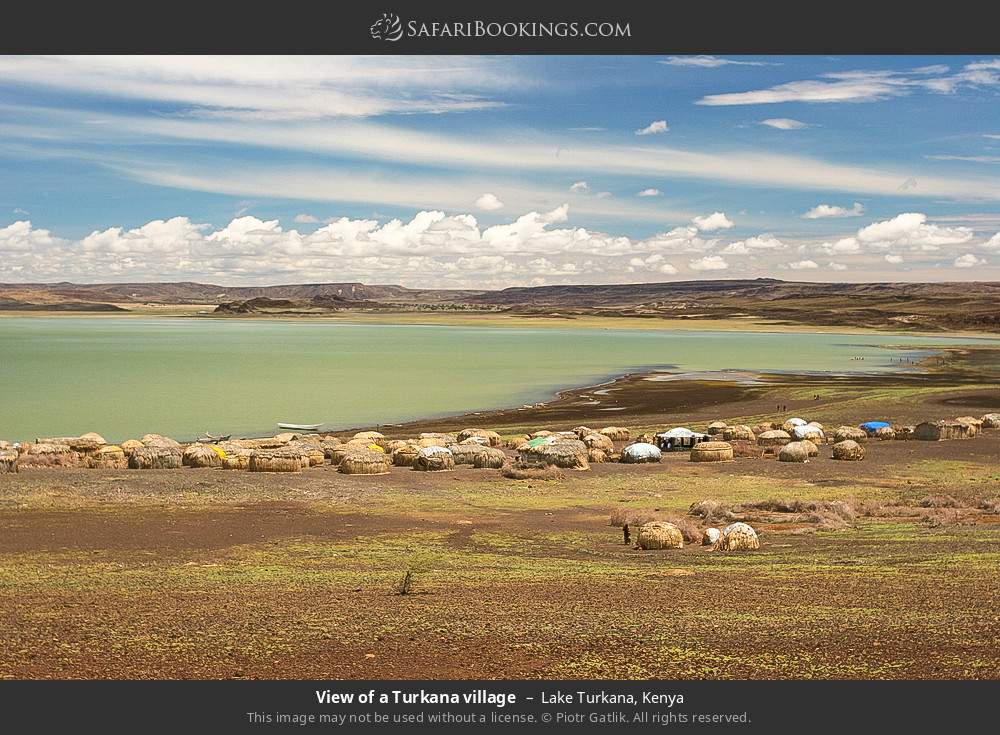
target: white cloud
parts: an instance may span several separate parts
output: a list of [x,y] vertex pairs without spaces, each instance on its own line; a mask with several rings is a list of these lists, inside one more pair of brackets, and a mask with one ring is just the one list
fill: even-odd
[[585,181],[578,181],[573,183],[570,187],[570,191],[574,193],[588,193],[590,189],[589,184]]
[[805,219],[838,218],[860,216],[864,214],[864,206],[860,203],[856,202],[849,208],[825,204],[819,204],[809,210],[801,216]]
[[725,254],[743,255],[758,252],[776,251],[785,249],[787,245],[772,234],[768,233],[753,237],[744,240],[731,243],[724,251]]
[[652,122],[644,128],[637,129],[635,132],[636,135],[642,136],[654,134],[658,134],[668,132],[669,128],[665,120],[658,120]]
[[1000,250],[1000,231],[994,235],[983,245],[984,249],[991,250]]
[[806,259],[795,262],[791,262],[787,264],[790,269],[795,270],[805,270],[818,269],[819,265],[815,261]]
[[766,126],[781,130],[795,130],[807,128],[809,126],[805,123],[797,120],[786,118],[771,118],[760,121],[760,124]]
[[948,75],[948,68],[936,65],[906,71],[876,70],[833,72],[822,75],[820,79],[787,82],[769,88],[740,92],[708,95],[698,100],[697,104],[711,106],[768,104],[798,102],[827,103],[844,102],[872,102],[910,94],[919,90],[949,94],[966,87],[990,87],[1000,85],[1000,75],[990,61],[968,64],[962,71]]
[[891,219],[874,223],[859,230],[856,236],[861,243],[875,250],[910,250],[935,251],[944,246],[966,243],[973,238],[973,231],[967,227],[944,227],[928,223],[926,214],[910,212],[898,215]]
[[677,268],[665,260],[664,256],[659,253],[655,253],[645,258],[639,257],[630,258],[628,271],[633,272],[637,270],[650,270],[660,274],[673,275],[678,272]]
[[689,266],[692,270],[699,271],[706,271],[723,270],[728,269],[729,265],[724,258],[714,255],[690,261]]
[[986,265],[986,261],[970,253],[968,253],[958,257],[954,260],[953,265],[956,268],[970,268],[978,266]]
[[653,188],[647,188],[637,193],[637,196],[642,197],[657,197],[662,195],[662,193],[659,189]]
[[848,270],[848,266],[844,264],[836,262],[830,261],[827,266],[830,270],[839,271],[844,271]]
[[712,231],[720,229],[730,229],[736,224],[731,220],[722,212],[716,211],[711,214],[703,216],[697,216],[692,219],[692,222],[699,231]]
[[660,60],[658,63],[675,66],[695,67],[702,68],[714,68],[727,65],[736,65],[757,66],[770,65],[769,62],[739,60],[709,55],[692,55],[688,56],[671,56],[664,60]]
[[886,254],[884,257],[885,261],[891,264],[899,264],[905,260],[902,256],[890,254]]
[[491,193],[485,193],[475,200],[475,206],[482,210],[489,211],[493,211],[498,210],[504,207],[504,203],[495,195]]
[[608,199],[613,197],[612,193],[607,191],[601,191],[594,194],[597,199]]
[[319,223],[320,221],[318,218],[312,215],[304,213],[299,213],[294,218],[294,222],[300,224],[304,224]]

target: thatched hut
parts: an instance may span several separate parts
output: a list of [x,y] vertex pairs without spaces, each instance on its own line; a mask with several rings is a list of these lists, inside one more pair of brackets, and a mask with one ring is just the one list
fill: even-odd
[[455,465],[474,465],[476,456],[490,448],[488,446],[480,444],[457,444],[447,447],[452,455]]
[[810,449],[814,450],[817,448],[809,442],[807,447],[807,442],[802,441],[791,442],[781,447],[781,449],[778,454],[778,460],[784,462],[807,462],[810,456]]
[[748,524],[741,522],[737,522],[729,525],[724,528],[719,539],[712,548],[723,551],[752,550],[761,548],[759,538],[755,530]]
[[146,434],[140,440],[144,447],[161,447],[176,450],[179,454],[182,450],[180,443],[168,437],[157,434]]
[[609,453],[613,453],[615,448],[612,440],[607,435],[596,433],[592,433],[582,437],[583,444],[589,449],[599,449]]
[[413,463],[420,451],[420,447],[414,444],[407,444],[394,450],[391,454],[391,463],[395,466],[411,467]]
[[450,450],[441,446],[422,447],[411,465],[414,470],[423,471],[446,471],[454,469],[456,464],[454,456]]
[[770,447],[775,447],[787,445],[791,441],[791,437],[785,430],[770,430],[760,433],[757,437],[757,442],[759,446]]
[[507,461],[507,457],[501,449],[493,447],[485,447],[483,451],[475,454],[473,466],[477,469],[499,469],[503,467]]
[[145,447],[141,441],[134,439],[129,439],[124,441],[119,445],[122,450],[127,456],[136,450]]
[[628,441],[631,435],[629,428],[611,426],[600,429],[598,433],[606,436],[613,441]]
[[791,434],[795,427],[807,425],[808,423],[805,419],[797,418],[790,418],[782,423],[781,428],[784,431]]
[[238,444],[227,442],[219,445],[220,449],[224,452],[221,465],[222,469],[231,470],[248,470],[250,458],[253,450],[248,449]]
[[381,433],[376,431],[362,431],[353,435],[352,439],[369,443],[374,443],[384,447],[387,438]]
[[662,453],[658,446],[647,443],[634,443],[627,446],[622,450],[619,462],[629,464],[652,463],[659,463],[662,459]]
[[573,432],[576,434],[578,439],[582,440],[588,435],[597,433],[596,431],[588,427],[584,426],[578,426],[573,429]]
[[706,433],[709,435],[714,436],[723,433],[728,426],[725,422],[721,421],[714,421],[707,426]]
[[864,443],[868,438],[868,434],[864,430],[857,427],[842,425],[837,428],[834,434],[834,443],[850,440],[860,443]]
[[753,429],[747,425],[732,425],[724,428],[722,432],[722,440],[727,442],[738,441],[747,441],[752,442],[756,439]]
[[1000,413],[987,413],[981,417],[982,424],[983,428],[990,429],[996,429],[1000,428]]
[[21,468],[38,467],[73,467],[79,465],[79,455],[66,444],[35,443],[31,444],[24,444],[20,446],[18,463]]
[[352,450],[338,463],[338,471],[343,474],[354,475],[377,475],[389,473],[391,465],[389,456],[383,452],[377,452],[369,450]]
[[315,467],[324,465],[326,461],[326,453],[324,449],[317,445],[307,441],[296,440],[287,444],[285,450],[299,453],[303,460],[304,468],[309,467]]
[[587,448],[587,458],[590,463],[605,463],[613,460],[614,455],[606,450],[597,448]]
[[955,419],[955,421],[968,427],[968,434],[971,439],[982,434],[983,422],[977,418],[969,416],[963,416]]
[[519,452],[518,459],[519,464],[524,467],[541,466],[552,466],[564,469],[589,470],[588,450],[585,444],[577,440],[561,440],[555,442],[526,447]]
[[892,427],[888,426],[889,427],[881,427],[876,430],[873,436],[876,440],[883,441],[893,440],[896,438],[896,434]]
[[224,451],[213,445],[196,443],[189,445],[183,450],[182,457],[182,465],[194,468],[214,468],[221,467]]
[[493,447],[499,447],[501,443],[501,437],[497,432],[478,428],[468,428],[458,433],[457,438],[459,442],[472,438],[485,439],[488,446]]
[[302,471],[302,460],[301,455],[294,451],[290,452],[280,449],[256,449],[252,451],[248,460],[247,470],[251,472],[298,473]]
[[800,441],[804,446],[808,453],[809,457],[815,457],[819,455],[819,444],[809,439],[804,439]]
[[689,459],[693,462],[713,462],[730,461],[734,459],[734,453],[732,445],[726,442],[718,441],[700,442],[692,448]]
[[15,473],[19,471],[18,462],[18,453],[11,449],[2,449],[0,452],[0,474],[7,473]]
[[665,521],[654,521],[643,524],[639,529],[636,541],[637,547],[646,550],[654,550],[675,548],[680,549],[684,544],[682,531],[675,525]]
[[711,527],[704,530],[702,544],[705,546],[713,546],[721,539],[721,531],[717,528]]
[[914,430],[913,438],[917,440],[930,441],[937,441],[969,438],[969,430],[967,426],[955,421],[936,421],[934,422],[923,422],[917,425]]
[[836,460],[853,461],[861,461],[865,456],[865,449],[863,445],[853,440],[848,439],[835,443],[832,447],[832,458]]
[[752,427],[753,433],[757,436],[765,432],[780,429],[780,424],[776,425],[771,422],[762,422]]
[[157,445],[153,444],[134,451],[128,457],[129,469],[145,470],[158,469],[178,469],[182,467],[182,452],[167,445]]
[[114,445],[105,445],[95,450],[88,455],[87,460],[87,467],[94,469],[122,470],[128,468],[128,459],[121,447]]

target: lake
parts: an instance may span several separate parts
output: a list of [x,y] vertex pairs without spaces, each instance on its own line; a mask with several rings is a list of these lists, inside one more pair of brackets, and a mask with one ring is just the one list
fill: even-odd
[[[732,369],[802,371],[876,371],[890,368],[889,358],[924,355],[917,346],[963,344],[971,340],[918,336],[700,331],[465,327],[175,318],[0,317],[0,438],[21,440],[96,431],[114,442],[152,432],[190,439],[205,431],[238,435],[275,433],[277,422],[324,423],[336,428],[392,423],[420,418],[521,405],[551,398],[557,389],[593,384],[625,372],[664,367],[687,372]],[[897,350],[881,349],[885,343],[901,347]]]

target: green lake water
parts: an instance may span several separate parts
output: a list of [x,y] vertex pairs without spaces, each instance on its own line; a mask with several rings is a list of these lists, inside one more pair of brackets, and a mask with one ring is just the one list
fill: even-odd
[[[512,406],[548,399],[560,388],[593,384],[624,372],[661,368],[690,372],[728,369],[843,372],[888,369],[890,357],[923,355],[918,347],[967,343],[971,340],[883,335],[576,329],[532,329],[238,320],[13,317],[0,319],[0,438],[21,440],[96,431],[114,442],[153,431],[183,439],[207,432],[239,435],[273,433],[278,422],[321,423],[343,428]],[[886,344],[914,347],[912,352],[879,348]]]

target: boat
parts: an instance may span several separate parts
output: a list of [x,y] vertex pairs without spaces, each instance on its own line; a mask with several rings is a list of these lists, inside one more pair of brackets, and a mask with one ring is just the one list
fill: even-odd
[[210,444],[217,443],[231,440],[231,435],[217,436],[212,435],[206,432],[203,436],[197,439],[197,443]]
[[278,428],[291,431],[314,432],[318,431],[323,424],[314,424],[308,425],[304,424],[278,423]]

